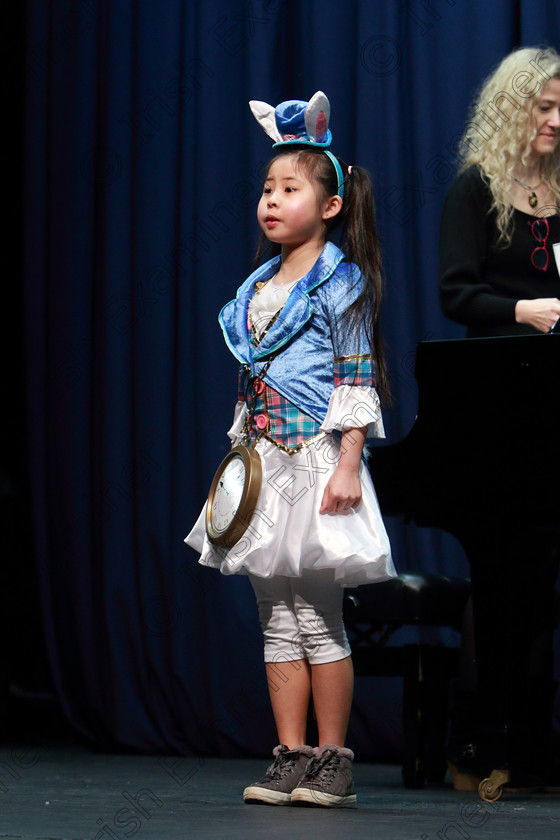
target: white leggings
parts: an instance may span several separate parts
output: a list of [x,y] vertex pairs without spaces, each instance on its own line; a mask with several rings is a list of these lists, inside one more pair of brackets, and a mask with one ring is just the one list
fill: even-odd
[[249,576],[257,598],[260,622],[264,636],[264,662],[285,662],[306,659],[312,664],[323,664],[348,657],[351,652],[343,622],[342,611],[343,588],[334,581],[334,571],[330,569],[317,570],[305,570],[300,578],[279,576],[267,579],[253,575]]

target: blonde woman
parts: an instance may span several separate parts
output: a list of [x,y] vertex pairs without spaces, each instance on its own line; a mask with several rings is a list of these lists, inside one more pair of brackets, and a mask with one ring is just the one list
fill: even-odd
[[[521,335],[551,332],[560,317],[560,279],[552,247],[560,238],[560,56],[552,49],[519,49],[507,56],[483,84],[476,99],[459,148],[461,168],[444,204],[440,240],[440,300],[445,316],[467,326],[467,337]],[[472,613],[467,611],[466,626],[474,620],[474,650],[468,651],[468,634],[463,634],[464,666],[455,687],[452,703],[448,758],[455,788],[473,789],[496,768],[509,770],[511,786],[556,790],[560,778],[550,753],[552,712],[555,689],[553,663],[554,590],[560,553],[560,527],[544,527],[525,513],[522,497],[518,505],[522,515],[480,511],[483,522],[473,523],[469,553],[473,591]],[[519,411],[524,411],[523,394],[519,395]],[[473,376],[473,404],[476,399],[476,380]]]
[[560,56],[553,49],[519,49],[504,59],[482,86],[460,146],[461,171],[446,200],[442,219],[440,243],[440,296],[443,312],[450,319],[468,326],[467,336],[509,335],[550,331],[560,316],[560,280],[551,245],[560,239]]

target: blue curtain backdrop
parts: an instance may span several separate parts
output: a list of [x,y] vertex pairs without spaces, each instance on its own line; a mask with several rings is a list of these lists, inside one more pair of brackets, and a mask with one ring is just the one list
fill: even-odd
[[[246,578],[228,579],[201,567],[183,541],[201,506],[215,468],[229,446],[225,436],[236,397],[236,365],[221,337],[216,314],[250,271],[256,240],[255,208],[270,144],[248,110],[251,97],[274,103],[324,90],[331,100],[334,149],[349,161],[368,167],[374,182],[387,279],[383,323],[395,401],[385,416],[389,442],[399,441],[412,427],[418,403],[412,363],[420,339],[461,337],[463,330],[442,318],[437,298],[437,239],[441,206],[456,169],[456,145],[475,89],[497,61],[517,45],[560,44],[560,6],[556,0],[407,0],[206,0],[117,0],[26,0],[25,291],[25,344],[32,517],[46,639],[56,688],[72,727],[92,744],[149,751],[228,755],[268,754],[275,740],[262,662],[262,645],[253,596]],[[400,691],[394,680],[359,680],[349,742],[363,758],[392,758],[400,751]],[[389,521],[397,568],[468,576],[468,564],[452,536]]]

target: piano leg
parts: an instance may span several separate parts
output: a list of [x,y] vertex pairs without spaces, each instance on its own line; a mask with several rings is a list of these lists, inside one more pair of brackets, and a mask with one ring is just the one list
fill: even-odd
[[510,780],[510,774],[508,770],[496,770],[492,771],[490,777],[481,780],[478,790],[480,797],[488,802],[492,802],[498,800],[502,794],[504,786],[509,784]]
[[481,779],[478,773],[476,752],[479,740],[478,735],[479,723],[476,664],[472,596],[469,596],[464,611],[461,627],[461,644],[459,653],[457,674],[451,685],[450,700],[448,717],[449,721],[449,729],[446,750],[446,757],[454,788],[459,791],[477,791]]
[[551,703],[543,723],[542,692],[537,687],[552,683],[553,664],[552,641],[554,626],[554,591],[558,568],[560,537],[558,530],[527,525],[519,528],[519,522],[504,519],[490,522],[476,531],[471,528],[463,540],[471,566],[474,625],[480,721],[477,750],[481,775],[491,777],[492,771],[500,771],[486,792],[491,797],[501,793],[504,784],[512,788],[539,788],[546,784],[546,774],[551,762],[548,753],[551,712]]

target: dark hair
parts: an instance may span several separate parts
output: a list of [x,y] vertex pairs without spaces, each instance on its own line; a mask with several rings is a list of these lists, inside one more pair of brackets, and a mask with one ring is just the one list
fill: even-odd
[[[383,286],[381,252],[375,221],[375,206],[372,182],[366,170],[358,166],[353,166],[349,175],[347,164],[337,156],[344,176],[344,198],[341,211],[327,223],[326,239],[331,239],[336,231],[339,244],[348,262],[356,263],[362,273],[364,284],[362,291],[343,315],[344,325],[351,330],[357,330],[363,325],[372,352],[375,356],[377,376],[377,389],[381,399],[387,404],[390,398],[387,373],[379,330],[379,315]],[[318,182],[323,189],[325,198],[338,194],[337,174],[332,161],[318,148],[293,148],[282,152],[270,161],[265,172],[265,180],[273,163],[286,154],[297,154],[297,165],[302,167],[307,177]],[[263,257],[267,240],[262,232],[254,263],[259,264]],[[281,253],[281,245],[270,245],[270,252],[273,256]]]

